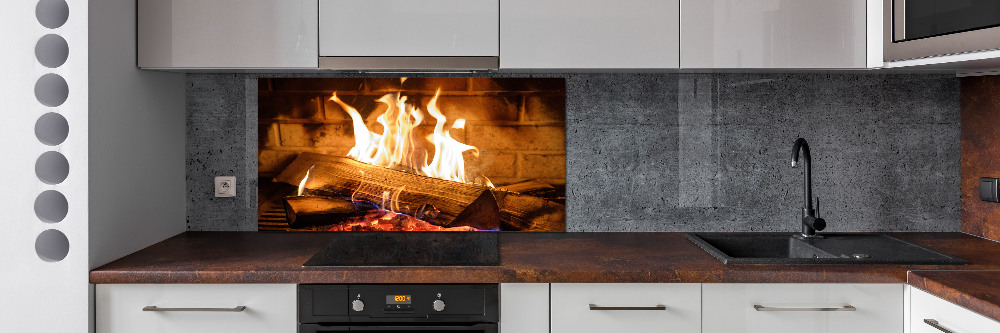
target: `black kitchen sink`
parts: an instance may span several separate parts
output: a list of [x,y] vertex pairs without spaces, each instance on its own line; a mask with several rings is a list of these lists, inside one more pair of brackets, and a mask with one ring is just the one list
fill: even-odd
[[725,264],[903,264],[926,265],[959,265],[966,264],[965,260],[943,254],[889,236],[878,234],[826,234],[816,238],[805,238],[793,233],[687,233],[687,238]]

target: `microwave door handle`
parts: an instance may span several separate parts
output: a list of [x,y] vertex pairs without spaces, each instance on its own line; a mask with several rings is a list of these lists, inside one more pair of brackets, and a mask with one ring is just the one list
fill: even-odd
[[905,24],[906,17],[905,12],[905,4],[906,0],[884,0],[887,1],[891,1],[891,12],[888,18],[890,20],[892,28],[891,35],[893,42],[906,39]]

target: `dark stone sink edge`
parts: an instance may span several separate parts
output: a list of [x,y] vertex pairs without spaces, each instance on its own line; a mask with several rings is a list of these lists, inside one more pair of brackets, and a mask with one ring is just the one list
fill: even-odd
[[[891,236],[873,233],[864,235],[879,235],[932,252],[947,258],[951,260],[908,260],[904,261],[898,260],[860,259],[846,258],[740,258],[730,257],[704,240],[698,235],[744,235],[748,236],[755,235],[791,236],[796,233],[761,233],[753,232],[741,233],[684,233],[687,239],[726,265],[737,264],[782,265],[861,265],[884,264],[929,265],[964,265],[968,264],[966,260],[935,251]],[[843,235],[858,235],[853,233]]]

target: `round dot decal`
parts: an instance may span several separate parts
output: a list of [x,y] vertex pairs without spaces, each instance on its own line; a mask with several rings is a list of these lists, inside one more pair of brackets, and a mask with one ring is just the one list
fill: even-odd
[[40,38],[36,44],[35,51],[36,59],[44,66],[50,68],[55,68],[64,64],[68,58],[69,48],[65,39],[58,35],[53,34],[49,34]]
[[62,221],[66,216],[68,212],[68,202],[65,196],[60,192],[53,190],[47,190],[38,195],[34,204],[34,209],[38,218],[44,222],[51,223],[57,223]]
[[54,29],[60,27],[67,21],[69,14],[69,7],[65,0],[40,0],[36,6],[36,17],[41,25],[47,28]]
[[64,78],[56,74],[49,73],[42,76],[36,82],[34,90],[36,98],[43,105],[51,107],[57,107],[64,103],[68,99],[69,88],[67,83]]
[[35,128],[35,134],[39,141],[50,146],[55,146],[60,144],[65,141],[68,136],[69,126],[68,122],[65,117],[59,114],[50,112],[43,115],[36,121]]
[[42,154],[36,162],[35,169],[36,174],[39,179],[46,184],[53,185],[61,183],[67,178],[69,170],[69,165],[65,156],[58,152],[50,151]]
[[36,239],[35,246],[36,254],[43,260],[49,262],[57,262],[62,260],[68,255],[69,247],[69,242],[67,237],[62,232],[52,229],[42,231]]

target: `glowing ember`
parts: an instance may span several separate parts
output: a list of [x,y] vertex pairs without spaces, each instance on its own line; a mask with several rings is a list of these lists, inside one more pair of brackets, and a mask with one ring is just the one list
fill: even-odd
[[450,227],[443,227],[431,224],[427,222],[405,214],[399,214],[389,211],[381,210],[374,216],[369,216],[353,221],[349,221],[329,226],[320,227],[325,231],[479,231],[480,229],[468,226]]
[[[358,161],[374,165],[411,171],[426,176],[460,182],[469,182],[465,173],[465,164],[463,153],[470,152],[477,157],[479,152],[476,147],[459,142],[450,135],[450,129],[462,129],[465,125],[465,119],[456,119],[450,127],[446,127],[448,120],[436,105],[440,93],[440,89],[426,106],[426,111],[436,121],[433,133],[425,138],[434,146],[433,154],[419,148],[421,140],[413,130],[421,124],[425,117],[424,112],[415,106],[406,104],[407,97],[396,93],[386,94],[376,101],[388,107],[385,113],[377,117],[377,122],[383,126],[382,135],[372,133],[362,119],[360,113],[354,108],[339,99],[334,92],[330,100],[340,105],[351,117],[354,129],[355,146],[349,151],[348,156]],[[427,156],[432,156],[431,161],[427,162]]]

